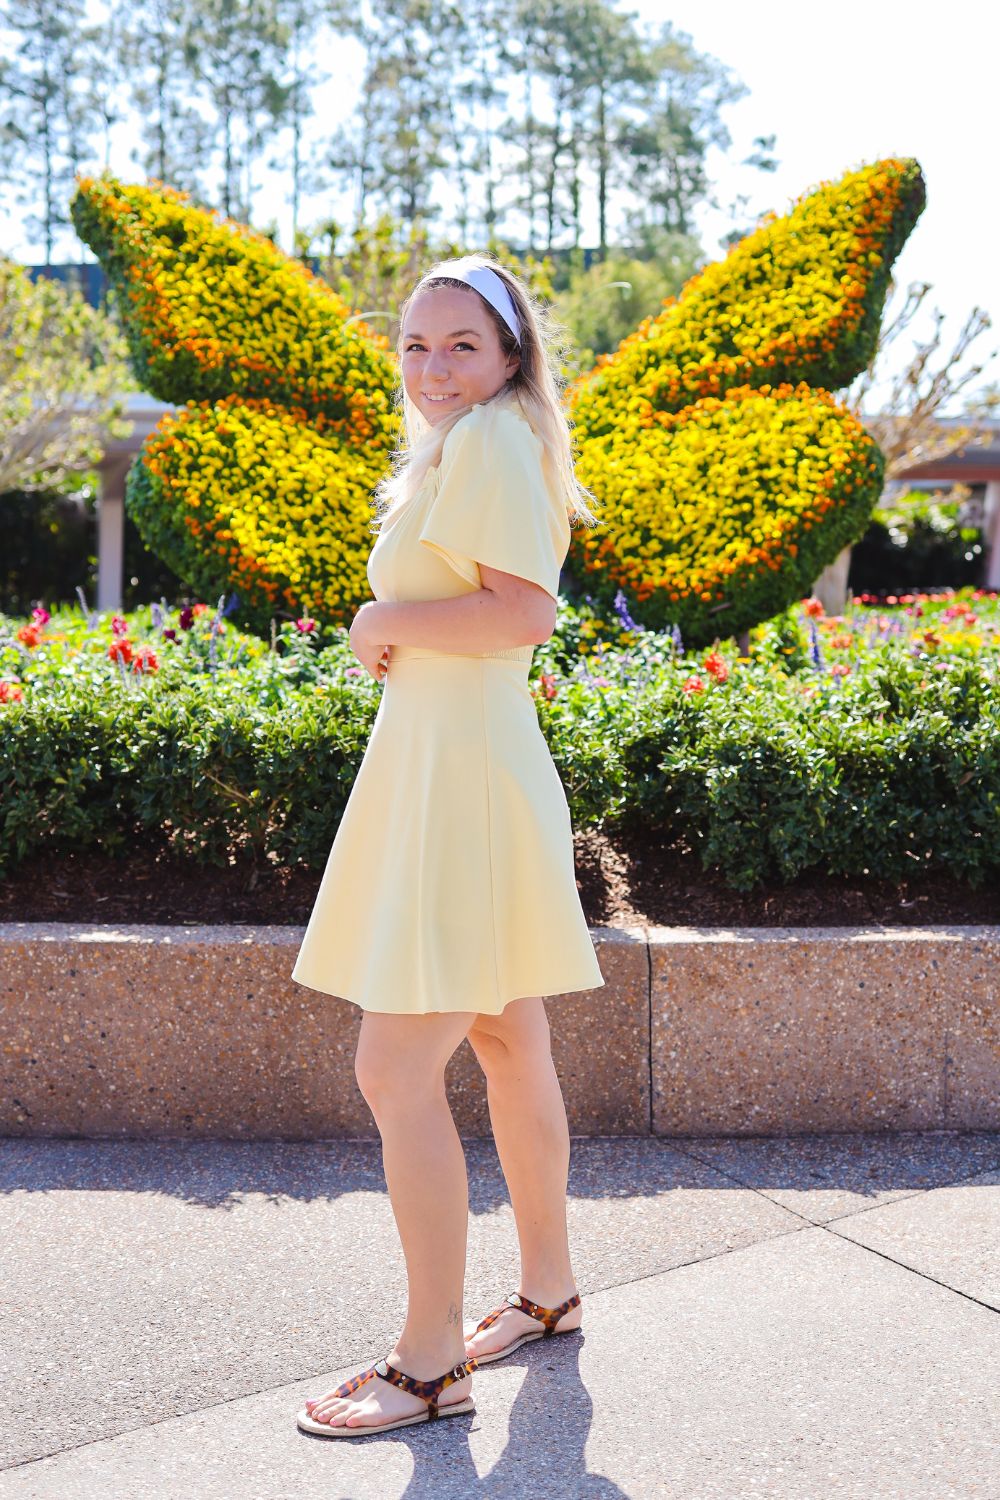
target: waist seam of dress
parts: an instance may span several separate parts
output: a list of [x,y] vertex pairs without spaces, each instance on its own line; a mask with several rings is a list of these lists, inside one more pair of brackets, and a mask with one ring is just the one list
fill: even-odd
[[432,648],[406,647],[391,646],[390,651],[390,665],[393,660],[433,659],[448,660],[508,659],[529,663],[533,655],[533,647],[517,647],[481,652],[457,652],[439,651]]

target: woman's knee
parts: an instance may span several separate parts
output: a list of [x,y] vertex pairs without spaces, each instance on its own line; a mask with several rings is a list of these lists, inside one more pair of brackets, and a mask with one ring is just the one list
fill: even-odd
[[398,1018],[396,1025],[386,1017],[370,1022],[367,1017],[363,1021],[355,1056],[355,1076],[362,1095],[375,1115],[393,1110],[412,1110],[425,1100],[444,1096],[444,1072],[448,1059],[461,1039],[462,1029],[456,1029],[453,1040],[447,1027],[417,1027],[412,1024],[416,1018]]
[[479,1015],[468,1033],[468,1039],[486,1075],[502,1076],[514,1072],[521,1074],[534,1067],[551,1065],[550,1035],[547,1017],[540,998],[511,1002],[500,1015]]

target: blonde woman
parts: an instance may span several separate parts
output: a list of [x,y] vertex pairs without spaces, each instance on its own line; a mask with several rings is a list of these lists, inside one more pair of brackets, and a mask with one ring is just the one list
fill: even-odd
[[[376,489],[378,535],[367,562],[373,595],[354,617],[349,640],[359,661],[384,687],[369,742],[342,817],[292,975],[299,983],[353,1002],[363,1010],[354,1071],[380,1132],[386,1182],[408,1272],[405,1326],[385,1359],[307,1403],[296,1420],[308,1432],[340,1437],[368,1435],[473,1410],[471,1370],[532,1340],[578,1328],[583,1317],[568,1250],[566,1215],[569,1133],[542,996],[599,988],[604,982],[579,900],[566,795],[541,731],[528,681],[532,650],[554,631],[560,569],[569,546],[571,518],[596,521],[573,471],[570,431],[560,402],[550,318],[516,276],[490,255],[475,255],[434,265],[401,306],[398,352],[403,420],[394,470]],[[466,1036],[486,1076],[491,1125],[516,1220],[521,1264],[518,1290],[473,1326],[462,1329],[469,1199],[465,1158],[446,1097],[445,1065]]]

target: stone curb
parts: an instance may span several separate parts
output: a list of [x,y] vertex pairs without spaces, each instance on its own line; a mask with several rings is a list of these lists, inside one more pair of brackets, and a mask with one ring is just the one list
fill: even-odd
[[[547,999],[555,1055],[573,1135],[767,1135],[854,1130],[1000,1128],[1000,1015],[997,974],[1000,927],[699,929],[631,926],[591,928],[606,985],[602,989]],[[60,923],[0,923],[0,1135],[305,1139],[376,1135],[375,1124],[354,1080],[353,1057],[360,1017],[358,1007],[294,983],[289,974],[305,928],[256,926],[143,926]],[[448,1066],[449,1094],[459,1129],[468,1136],[490,1133],[482,1074],[466,1041]]]

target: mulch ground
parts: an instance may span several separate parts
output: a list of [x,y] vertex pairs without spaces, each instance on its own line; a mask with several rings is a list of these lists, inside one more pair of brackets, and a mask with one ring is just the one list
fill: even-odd
[[[576,835],[576,867],[581,900],[588,924],[623,926],[631,923],[694,927],[970,924],[1000,924],[1000,872],[977,890],[947,875],[919,872],[902,883],[806,873],[787,886],[765,886],[747,894],[730,890],[717,873],[704,871],[692,851],[636,831],[614,839],[588,830]],[[136,848],[120,859],[94,850],[56,857],[45,853],[32,856],[0,881],[0,920],[168,924],[215,923],[305,925],[323,872],[236,863],[224,868],[201,866],[162,850]]]

